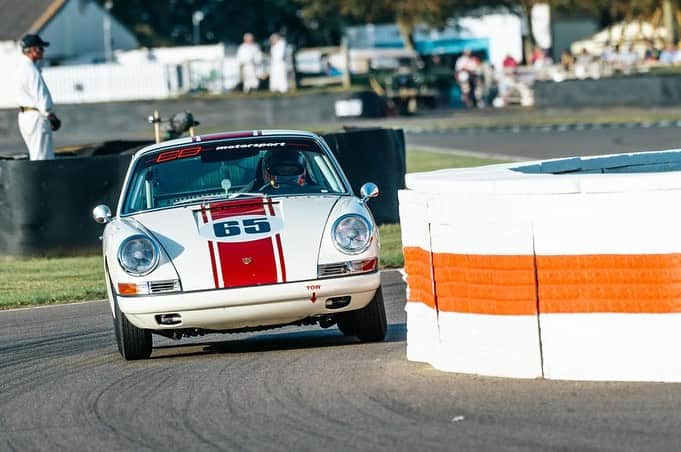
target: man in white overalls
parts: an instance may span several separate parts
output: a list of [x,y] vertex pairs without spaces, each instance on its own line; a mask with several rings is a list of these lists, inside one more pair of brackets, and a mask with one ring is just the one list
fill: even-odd
[[247,93],[258,89],[259,83],[259,73],[262,62],[262,53],[258,44],[254,40],[254,36],[250,33],[245,33],[243,37],[243,43],[238,47],[237,54],[237,59],[240,69],[240,75],[243,91]]
[[287,55],[286,42],[278,33],[273,33],[270,38],[271,49],[270,52],[270,68],[269,81],[270,91],[284,93],[288,91],[288,78],[286,61]]
[[45,160],[54,159],[54,147],[52,137],[52,131],[57,131],[61,123],[53,111],[53,102],[49,91],[45,83],[39,68],[36,63],[43,59],[44,49],[50,44],[42,40],[37,34],[27,34],[19,42],[23,56],[19,56],[19,62],[16,69],[17,84],[17,102],[19,107],[18,122],[21,134],[28,148],[30,160]]

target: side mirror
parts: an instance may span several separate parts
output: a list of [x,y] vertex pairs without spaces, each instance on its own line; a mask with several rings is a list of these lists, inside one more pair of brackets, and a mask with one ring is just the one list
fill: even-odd
[[366,182],[368,183],[363,184],[360,190],[361,200],[364,203],[366,203],[368,199],[377,197],[379,194],[379,189],[377,185],[371,182]]
[[112,216],[111,211],[109,207],[105,205],[98,205],[93,209],[92,214],[94,219],[97,223],[104,224],[108,223],[112,220]]

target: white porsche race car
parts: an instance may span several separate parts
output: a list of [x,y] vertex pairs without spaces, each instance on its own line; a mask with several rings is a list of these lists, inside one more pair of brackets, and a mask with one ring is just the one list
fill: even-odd
[[386,335],[387,325],[378,269],[379,233],[366,201],[378,195],[378,187],[368,182],[361,188],[361,199],[354,196],[347,180],[324,139],[312,133],[295,131],[251,131],[187,137],[146,147],[135,154],[128,169],[115,216],[102,204],[93,210],[94,220],[106,224],[103,236],[103,254],[108,293],[119,350],[125,359],[147,359],[152,353],[152,333],[175,339],[213,332],[245,332],[287,325],[317,324],[326,328],[337,324],[341,332],[364,341],[382,341]]

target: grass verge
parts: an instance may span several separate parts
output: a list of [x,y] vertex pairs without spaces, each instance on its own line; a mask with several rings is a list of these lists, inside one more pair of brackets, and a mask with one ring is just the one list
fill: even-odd
[[[19,307],[62,303],[105,298],[106,294],[101,256],[89,256],[85,257],[18,259],[0,259],[0,310]],[[476,166],[501,162],[497,160],[450,154],[436,153],[410,149],[407,153],[407,172],[429,171],[438,169]],[[399,268],[403,266],[400,224],[386,224],[379,227],[381,238],[381,255],[380,260],[382,268]]]
[[2,277],[0,281],[0,309],[4,309],[24,306],[41,305],[104,298],[106,293],[101,256],[88,256],[86,257],[51,258],[19,259],[3,259],[0,263],[0,273]]
[[406,158],[406,167],[408,173],[431,171],[447,168],[459,168],[479,166],[506,162],[502,160],[444,153],[431,152],[416,149],[407,151]]

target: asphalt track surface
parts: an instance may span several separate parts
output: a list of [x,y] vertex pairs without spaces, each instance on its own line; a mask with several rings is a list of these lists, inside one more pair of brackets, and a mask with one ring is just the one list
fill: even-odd
[[190,450],[252,450],[256,451],[313,450],[487,451],[492,450],[678,450],[681,443],[681,386],[674,384],[595,383],[491,378],[440,372],[425,364],[406,361],[405,286],[398,272],[385,272],[382,277],[390,327],[387,342],[363,345],[342,336],[335,327],[324,331],[318,327],[292,328],[245,335],[212,335],[187,341],[156,340],[151,360],[123,362],[115,346],[108,307],[104,301],[72,305],[0,312],[0,451],[65,450],[165,451]]
[[520,129],[515,131],[482,129],[406,132],[406,142],[409,147],[416,148],[422,146],[439,148],[445,150],[460,150],[509,156],[521,160],[535,160],[551,158],[660,150],[681,148],[681,128],[676,126],[662,127],[648,127],[637,125],[621,125],[616,127],[588,125],[581,129],[562,130],[558,127],[532,130]]

